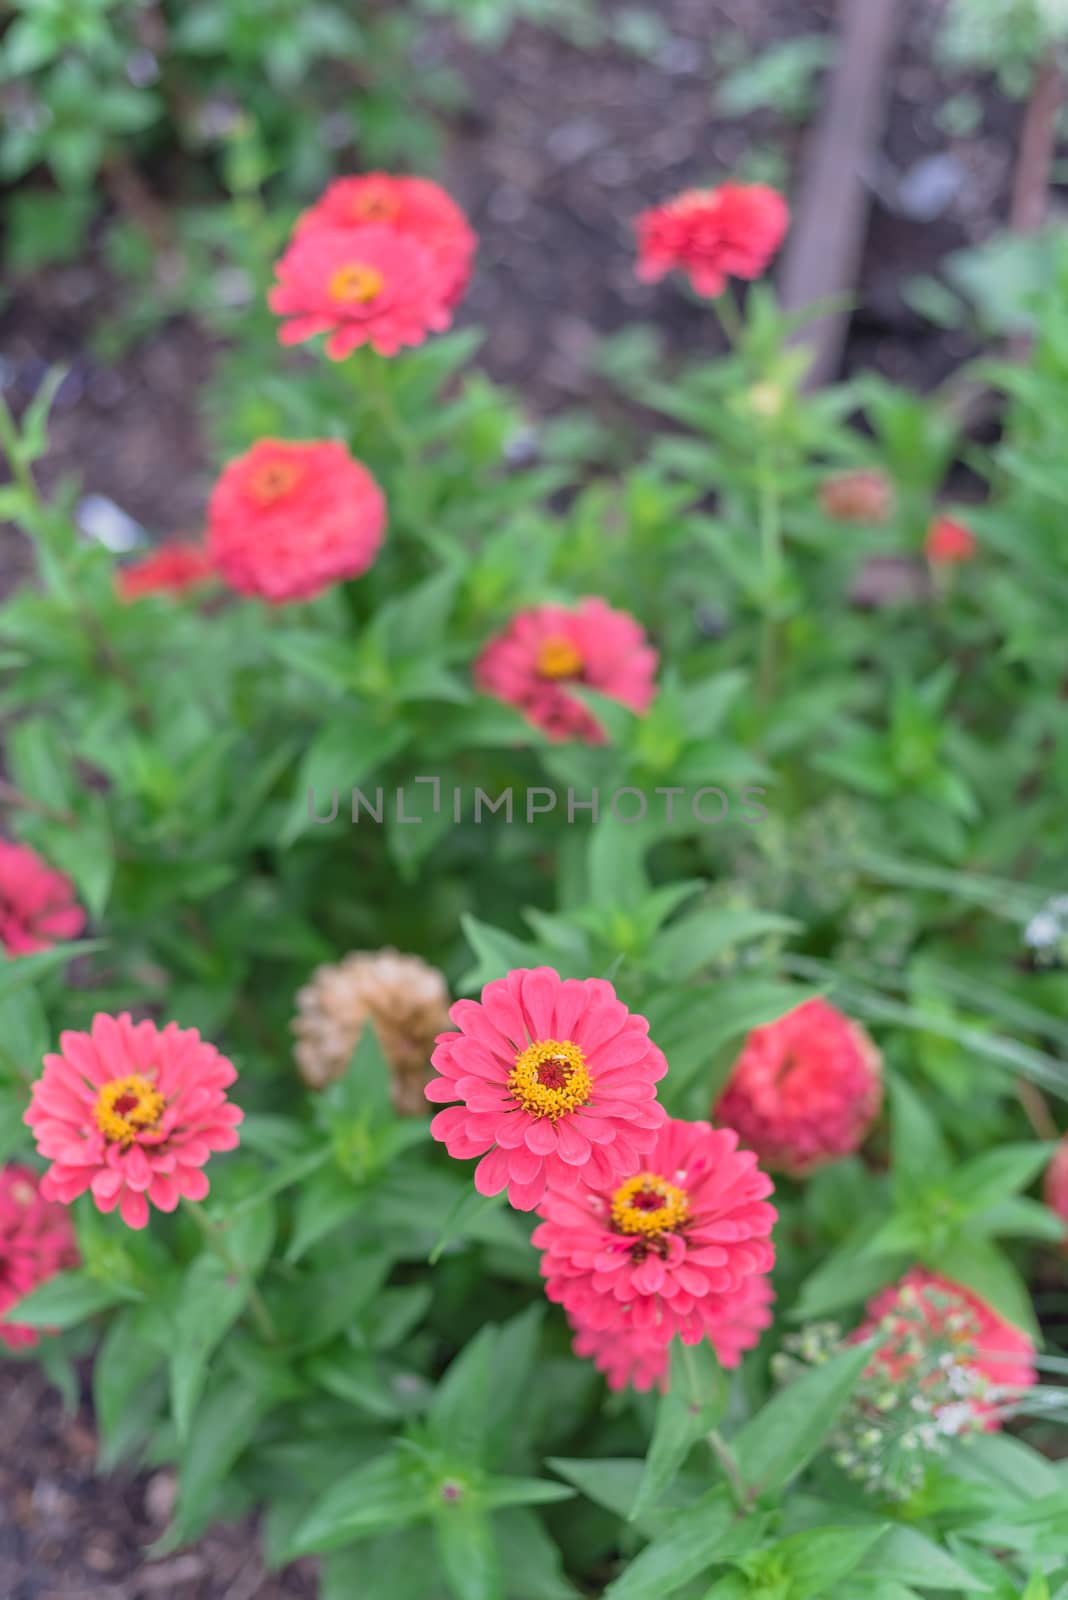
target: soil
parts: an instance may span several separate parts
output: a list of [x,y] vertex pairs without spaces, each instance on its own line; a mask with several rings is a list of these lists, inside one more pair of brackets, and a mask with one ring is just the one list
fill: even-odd
[[4,1417],[0,1452],[0,1595],[5,1600],[315,1600],[316,1586],[314,1563],[303,1562],[278,1575],[264,1573],[254,1526],[248,1523],[215,1529],[195,1545],[153,1562],[144,1552],[163,1533],[174,1495],[170,1474],[102,1477],[95,1474],[95,1442],[90,1418],[84,1409],[71,1416],[32,1362],[0,1363],[0,1416]]
[[[643,321],[655,324],[669,351],[681,357],[710,342],[708,314],[674,282],[646,288],[634,280],[632,219],[639,210],[691,184],[717,180],[770,150],[796,172],[804,134],[771,110],[736,119],[717,113],[711,86],[733,41],[749,56],[782,39],[830,29],[835,0],[659,0],[660,38],[652,61],[612,46],[584,52],[556,36],[519,27],[502,51],[482,57],[445,30],[432,32],[421,49],[459,71],[469,87],[469,107],[450,135],[443,176],[471,215],[481,239],[478,271],[463,315],[488,330],[482,359],[494,377],[517,386],[536,415],[598,397],[593,358],[599,336]],[[54,414],[52,450],[41,476],[47,489],[74,474],[87,492],[106,496],[155,535],[197,529],[211,479],[199,421],[200,391],[213,365],[211,341],[189,321],[171,320],[119,361],[107,364],[90,353],[91,321],[121,312],[121,298],[102,263],[91,261],[16,284],[0,316],[0,386],[17,410],[28,401],[51,364],[69,369]],[[162,1532],[167,1477],[97,1479],[91,1421],[85,1412],[69,1418],[31,1365],[0,1364],[0,1596],[13,1600],[293,1600],[316,1593],[310,1569],[265,1576],[249,1525],[221,1531],[157,1564],[141,1553]],[[934,272],[946,253],[991,236],[1006,218],[1019,108],[1002,103],[990,84],[945,80],[932,64],[932,31],[945,0],[901,0],[907,9],[885,146],[870,176],[875,199],[845,368],[874,367],[915,387],[930,387],[972,352],[966,336],[936,332],[909,310],[902,287],[914,274]],[[930,157],[941,157],[945,203],[923,221],[904,213],[901,185]],[[966,88],[979,94],[985,115],[976,133],[951,140],[938,123],[946,98]],[[12,535],[0,539],[0,594],[25,567],[25,550]],[[635,6],[597,5],[606,18]]]

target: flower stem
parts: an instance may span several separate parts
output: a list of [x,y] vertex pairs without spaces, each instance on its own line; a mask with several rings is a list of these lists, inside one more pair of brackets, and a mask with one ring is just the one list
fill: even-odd
[[200,1204],[183,1199],[181,1203],[186,1214],[191,1216],[209,1244],[232,1275],[241,1281],[246,1289],[249,1308],[259,1330],[268,1343],[278,1343],[278,1332],[267,1306],[244,1266],[235,1258],[224,1240],[221,1229],[204,1212]]
[[761,458],[758,481],[759,526],[763,588],[763,613],[761,629],[758,688],[758,697],[764,708],[769,705],[774,691],[779,652],[779,627],[776,613],[783,572],[783,549],[779,495],[773,464],[765,451]]
[[712,1429],[707,1436],[708,1442],[724,1474],[731,1497],[737,1510],[747,1515],[750,1508],[750,1500],[749,1493],[734,1455],[717,1429]]
[[735,299],[732,284],[728,282],[721,294],[712,299],[713,307],[729,348],[733,351],[739,346],[744,331],[742,314]]

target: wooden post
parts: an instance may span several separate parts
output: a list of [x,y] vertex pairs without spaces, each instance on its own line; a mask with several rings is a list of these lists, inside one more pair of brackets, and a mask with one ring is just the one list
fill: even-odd
[[[894,51],[905,9],[900,0],[841,0],[839,53],[820,120],[808,139],[793,226],[780,269],[780,295],[785,309],[795,311],[832,296],[848,295],[857,287],[870,203],[867,178],[885,126]],[[850,312],[845,310],[818,318],[797,335],[794,342],[808,345],[814,355],[806,386],[817,387],[835,377],[848,331]]]

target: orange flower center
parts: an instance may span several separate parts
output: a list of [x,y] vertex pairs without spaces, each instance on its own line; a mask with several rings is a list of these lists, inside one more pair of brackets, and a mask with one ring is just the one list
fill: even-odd
[[354,199],[351,210],[354,218],[361,221],[391,221],[396,217],[399,207],[395,197],[382,191],[365,193]]
[[615,1227],[623,1233],[654,1238],[666,1232],[674,1231],[689,1218],[688,1197],[685,1190],[668,1182],[656,1174],[647,1171],[636,1174],[616,1190],[612,1202],[612,1217]]
[[581,653],[572,641],[562,636],[553,636],[541,641],[537,655],[537,672],[541,677],[553,680],[571,679],[579,676],[583,668],[583,659]]
[[347,263],[336,269],[330,278],[327,292],[334,302],[347,305],[366,305],[374,301],[382,292],[385,281],[381,272],[375,267],[363,262],[356,261]]
[[94,1109],[95,1120],[100,1131],[109,1142],[128,1146],[134,1142],[139,1134],[155,1128],[166,1107],[166,1099],[149,1079],[139,1074],[133,1074],[106,1082],[99,1091]]
[[303,468],[293,462],[285,460],[272,460],[257,468],[251,475],[248,486],[251,494],[261,505],[269,505],[284,497],[298,484],[303,476]]
[[508,1079],[508,1086],[515,1100],[533,1117],[550,1117],[553,1121],[586,1105],[592,1096],[593,1081],[586,1067],[584,1053],[571,1041],[545,1040],[533,1043],[517,1055],[515,1065]]

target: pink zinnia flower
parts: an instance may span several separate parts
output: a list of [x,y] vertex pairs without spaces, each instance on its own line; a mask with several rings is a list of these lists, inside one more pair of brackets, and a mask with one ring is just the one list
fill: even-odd
[[573,1353],[578,1357],[592,1360],[611,1391],[620,1391],[629,1385],[639,1392],[647,1392],[655,1387],[665,1393],[668,1387],[670,1368],[669,1348],[660,1342],[637,1334],[589,1328],[569,1316],[575,1336],[572,1342]]
[[569,684],[586,686],[643,714],[654,697],[657,656],[639,623],[627,613],[615,611],[601,598],[586,598],[573,608],[545,604],[518,614],[505,630],[485,646],[475,666],[475,683],[480,690],[518,708],[527,719],[554,739],[601,743],[608,737],[598,720],[568,688]]
[[161,1030],[151,1020],[134,1024],[129,1015],[96,1015],[90,1033],[64,1032],[60,1038],[61,1053],[46,1055],[42,1077],[33,1085],[31,1104],[23,1119],[34,1131],[40,1154],[52,1162],[40,1186],[43,1196],[68,1204],[89,1189],[99,1210],[110,1213],[117,1206],[125,1223],[136,1230],[147,1225],[150,1202],[162,1211],[174,1211],[180,1198],[203,1200],[210,1188],[203,1168],[212,1152],[236,1148],[243,1111],[228,1101],[225,1092],[238,1076],[232,1064],[193,1029],[183,1030],[173,1021]]
[[675,268],[686,273],[697,293],[714,298],[722,293],[730,276],[749,280],[761,277],[786,234],[790,212],[781,194],[764,185],[745,185],[728,182],[715,189],[688,189],[664,205],[646,210],[637,219],[639,254],[637,274],[642,281],[656,281]]
[[564,1189],[583,1180],[610,1185],[637,1168],[641,1155],[652,1147],[666,1115],[656,1099],[655,1083],[668,1070],[664,1057],[648,1037],[647,1019],[629,1012],[605,979],[563,980],[551,968],[520,969],[484,987],[480,1003],[461,999],[448,1013],[460,1032],[440,1034],[431,1062],[441,1076],[428,1083],[425,1097],[434,1102],[461,1101],[434,1116],[430,1131],[458,1159],[482,1156],[474,1176],[476,1190],[490,1196],[506,1188],[512,1206],[531,1211],[543,1197],[547,1180]]
[[[615,1327],[599,1329],[588,1327],[569,1315],[575,1334],[572,1347],[578,1357],[591,1358],[613,1392],[629,1386],[643,1393],[657,1386],[663,1393],[668,1390],[670,1374],[670,1350],[661,1339]],[[715,1318],[705,1331],[722,1367],[732,1370],[739,1364],[744,1353],[757,1345],[761,1332],[772,1323],[773,1290],[767,1276],[757,1275],[744,1279],[721,1317]]]
[[743,1144],[755,1151],[761,1163],[770,1169],[800,1177],[859,1148],[882,1104],[882,1056],[864,1029],[818,997],[750,1033],[714,1111],[714,1120],[737,1131]]
[[271,310],[289,319],[279,329],[279,342],[286,345],[304,342],[320,334],[327,334],[326,354],[339,361],[357,347],[367,343],[380,355],[393,356],[404,346],[419,346],[430,332],[444,331],[451,323],[446,281],[434,257],[414,239],[384,226],[372,225],[356,229],[307,228],[294,237],[276,267],[277,282],[268,295]]
[[266,438],[226,465],[210,495],[208,536],[211,555],[223,579],[237,592],[261,597],[274,605],[313,598],[331,585],[360,576],[372,565],[384,538],[387,512],[383,493],[368,469],[338,441],[295,442]]
[[1050,1209],[1066,1223],[1066,1243],[1068,1243],[1068,1135],[1064,1135],[1058,1143],[1045,1175],[1044,1186],[1045,1200]]
[[913,1268],[896,1284],[876,1294],[866,1305],[867,1318],[851,1337],[858,1343],[877,1335],[888,1336],[875,1354],[869,1372],[883,1373],[891,1383],[900,1381],[917,1359],[907,1348],[916,1331],[916,1314],[933,1337],[947,1340],[954,1349],[954,1363],[985,1379],[990,1388],[982,1399],[969,1398],[968,1405],[990,1431],[1001,1427],[1000,1407],[1037,1383],[1033,1342],[1027,1334],[998,1315],[989,1305],[965,1286],[922,1268]]
[[0,1168],[0,1341],[15,1349],[37,1345],[41,1330],[20,1324],[10,1314],[19,1301],[58,1272],[77,1265],[78,1254],[70,1216],[66,1209],[43,1198],[37,1173],[25,1166],[10,1164]]
[[49,949],[58,941],[75,938],[85,926],[85,912],[75,903],[73,883],[65,874],[48,866],[30,847],[0,839],[0,947],[13,958]]
[[689,1345],[708,1337],[730,1362],[755,1341],[766,1312],[749,1280],[770,1273],[775,1254],[769,1238],[778,1213],[767,1201],[773,1186],[750,1152],[737,1150],[737,1135],[702,1122],[670,1121],[665,1124],[642,1166],[608,1184],[586,1181],[567,1191],[550,1187],[538,1212],[543,1220],[531,1240],[543,1252],[542,1269],[549,1299],[561,1304],[582,1330],[614,1332],[667,1345],[677,1333]]
[[924,551],[933,566],[957,565],[974,559],[977,547],[975,536],[967,526],[947,517],[937,517],[930,525],[925,538]]
[[215,564],[205,545],[196,541],[173,539],[163,543],[150,553],[119,568],[116,574],[116,587],[120,598],[128,602],[153,594],[179,594],[203,584],[215,575]]
[[461,209],[444,189],[432,181],[421,177],[398,177],[378,172],[334,180],[319,200],[299,217],[295,231],[299,234],[314,229],[346,230],[374,225],[386,227],[415,241],[432,256],[439,270],[443,299],[451,307],[461,299],[469,280],[478,240]]

